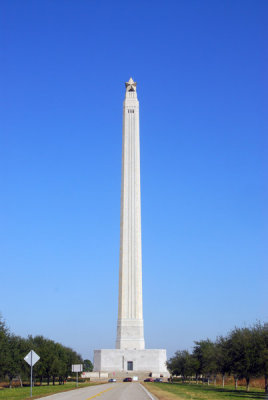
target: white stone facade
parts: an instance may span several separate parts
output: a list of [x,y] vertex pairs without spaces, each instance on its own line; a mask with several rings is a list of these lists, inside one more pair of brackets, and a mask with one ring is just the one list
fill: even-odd
[[[127,350],[119,349],[106,349],[102,350],[94,350],[94,370],[112,373],[135,373],[138,375],[139,372],[146,373],[150,373],[154,376],[162,375],[165,377],[169,376],[166,366],[166,350],[162,349]],[[132,365],[132,369],[127,368]]]
[[133,372],[158,375],[169,376],[166,366],[166,350],[160,349],[145,349],[143,315],[142,292],[142,261],[141,238],[141,210],[140,177],[140,147],[139,124],[139,103],[137,97],[136,84],[131,78],[126,84],[126,92],[123,107],[123,125],[122,158],[121,205],[120,228],[120,252],[119,285],[118,315],[116,349],[94,350],[94,371],[99,371],[119,374]]
[[143,318],[142,295],[142,266],[141,243],[141,210],[140,187],[140,148],[139,125],[139,103],[137,97],[136,84],[131,78],[126,84],[126,91],[123,108],[122,160],[121,203],[120,230],[120,256],[119,279],[119,293],[118,316],[116,349],[145,349],[144,337]]

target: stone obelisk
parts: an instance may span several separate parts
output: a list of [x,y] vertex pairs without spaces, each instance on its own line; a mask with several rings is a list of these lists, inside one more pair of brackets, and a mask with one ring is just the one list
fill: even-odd
[[116,349],[100,349],[94,351],[94,371],[91,378],[104,378],[108,376],[121,378],[130,374],[141,378],[149,375],[154,377],[169,376],[166,365],[166,349],[145,349],[143,319],[142,288],[142,266],[141,243],[141,210],[140,187],[140,150],[139,127],[139,103],[137,97],[136,84],[131,77],[125,84],[126,88],[123,109],[122,171],[121,192],[120,252],[119,289],[119,298],[117,332]]
[[117,332],[116,349],[145,349],[144,336],[143,320],[142,297],[142,266],[141,243],[141,210],[140,187],[140,150],[139,127],[139,103],[137,97],[136,84],[131,77],[128,82],[125,83],[126,89],[123,107],[123,129],[122,154],[121,206],[120,243],[119,295]]

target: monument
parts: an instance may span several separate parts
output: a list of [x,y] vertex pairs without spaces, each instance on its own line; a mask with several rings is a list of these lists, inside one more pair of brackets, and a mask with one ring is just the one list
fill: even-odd
[[139,102],[137,98],[136,83],[131,78],[125,83],[126,89],[123,110],[122,169],[121,192],[120,251],[119,286],[119,294],[118,315],[116,349],[94,350],[94,371],[105,372],[116,374],[132,373],[136,375],[140,373],[155,376],[169,376],[166,366],[166,349],[145,349],[143,315],[142,290],[142,262],[141,239],[141,211],[140,188],[140,150],[139,127]]

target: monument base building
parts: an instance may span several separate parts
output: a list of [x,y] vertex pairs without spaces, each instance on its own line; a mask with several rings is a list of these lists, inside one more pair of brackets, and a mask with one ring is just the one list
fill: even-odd
[[167,357],[166,356],[166,350],[162,349],[145,349],[141,350],[119,349],[103,349],[94,351],[94,371],[107,372],[111,376],[122,376],[141,375],[141,377],[150,375],[153,377],[169,377],[169,373],[166,366]]
[[99,372],[101,376],[107,375],[120,377],[137,375],[141,378],[150,375],[156,377],[169,377],[166,365],[166,350],[160,349],[145,349],[143,316],[142,297],[142,269],[141,234],[140,175],[140,148],[139,125],[139,104],[136,91],[136,84],[131,78],[126,84],[126,91],[123,108],[122,170],[121,195],[120,240],[119,292],[116,349],[94,350],[94,373]]

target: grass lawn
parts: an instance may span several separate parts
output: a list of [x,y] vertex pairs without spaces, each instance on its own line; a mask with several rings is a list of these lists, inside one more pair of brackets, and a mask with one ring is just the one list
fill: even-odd
[[[36,399],[47,395],[74,389],[76,388],[76,382],[71,382],[63,385],[54,385],[56,386],[51,385],[47,386],[46,385],[33,387],[33,395],[32,399]],[[30,399],[30,387],[17,387],[19,388],[4,389],[0,389],[0,400],[4,399],[7,400],[21,400]],[[79,388],[88,386],[93,385],[92,383],[79,383]]]
[[161,400],[179,400],[177,399],[186,400],[242,400],[253,399],[264,400],[268,398],[268,396],[265,395],[264,390],[253,388],[248,392],[243,388],[239,387],[236,392],[233,387],[227,385],[224,389],[218,386],[214,387],[213,385],[209,386],[200,384],[192,384],[172,383],[174,384],[166,383],[147,383],[143,385],[149,390],[149,391],[157,396]]

